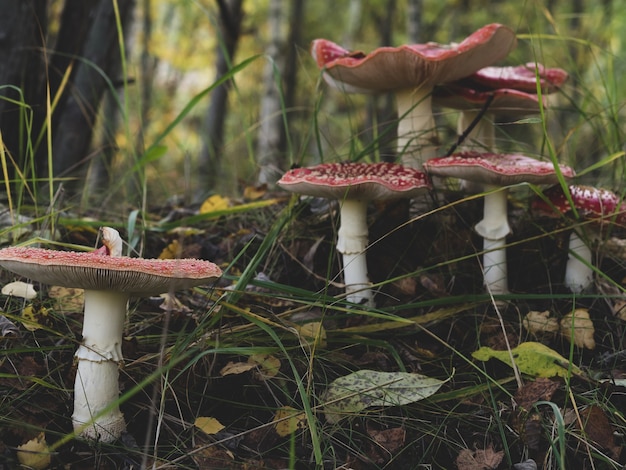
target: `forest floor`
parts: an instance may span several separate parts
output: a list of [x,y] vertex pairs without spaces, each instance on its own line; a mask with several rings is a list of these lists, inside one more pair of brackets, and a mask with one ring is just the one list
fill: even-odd
[[[221,212],[180,206],[150,209],[142,231],[126,232],[127,221],[103,222],[67,214],[57,221],[61,242],[96,247],[98,225],[116,224],[125,240],[136,236],[144,257],[194,257],[212,260],[225,271],[218,283],[164,297],[131,300],[123,348],[125,363],[120,373],[121,405],[128,431],[114,444],[88,443],[72,438],[74,351],[80,342],[82,318],[79,294],[36,284],[39,295],[33,303],[3,295],[3,316],[13,327],[4,326],[0,338],[0,469],[19,468],[28,449],[50,452],[38,468],[89,469],[152,468],[227,469],[283,468],[372,469],[620,469],[626,464],[626,296],[626,258],[619,249],[626,230],[617,228],[595,247],[599,273],[593,286],[583,294],[573,295],[563,285],[569,229],[565,220],[535,217],[523,198],[511,200],[512,231],[507,248],[510,295],[498,302],[484,293],[480,265],[482,241],[471,229],[481,216],[481,198],[461,201],[451,192],[443,209],[407,221],[409,207],[403,202],[370,207],[369,272],[377,292],[375,309],[344,302],[339,259],[334,248],[337,217],[332,205],[312,203],[261,191],[248,201],[233,201]],[[333,402],[329,390],[337,379],[359,371],[389,372],[385,384],[366,377],[367,386]],[[390,383],[404,383],[408,375],[436,381],[437,386],[420,398],[409,385],[394,390]],[[0,273],[2,285],[17,278],[5,270]],[[22,447],[39,439],[39,446]]]

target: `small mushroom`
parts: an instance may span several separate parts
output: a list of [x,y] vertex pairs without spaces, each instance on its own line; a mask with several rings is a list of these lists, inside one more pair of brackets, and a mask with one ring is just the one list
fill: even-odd
[[540,113],[539,96],[537,90],[537,77],[542,92],[541,103],[545,109],[548,105],[548,95],[559,89],[568,78],[568,73],[559,68],[548,68],[538,63],[528,63],[520,66],[491,66],[483,68],[471,75],[454,82],[436,87],[433,93],[433,102],[442,106],[461,110],[458,122],[458,134],[463,135],[474,120],[479,117],[483,107],[488,103],[488,107],[485,113],[465,139],[469,143],[462,146],[459,150],[475,150],[496,152],[494,119],[498,116],[519,116]]
[[[626,224],[626,205],[621,198],[609,190],[580,185],[569,185],[568,190],[579,219],[592,221],[592,223],[579,226],[572,231],[569,240],[569,252],[564,281],[565,285],[571,292],[580,293],[591,285],[593,278],[593,271],[592,252],[589,246],[589,242],[595,239],[603,227],[615,223],[621,225]],[[561,186],[554,186],[544,191],[542,196],[535,198],[532,204],[533,210],[540,214],[549,216],[572,215],[573,211],[566,194]]]
[[291,169],[276,183],[284,189],[295,193],[338,200],[340,204],[340,227],[338,231],[337,250],[343,255],[344,277],[348,301],[359,304],[365,302],[370,306],[374,305],[373,296],[368,275],[365,251],[368,243],[367,205],[370,200],[389,200],[414,197],[432,188],[427,175],[420,171],[391,163],[330,163],[304,168]]
[[368,54],[349,51],[328,40],[318,39],[312,42],[311,52],[319,68],[324,70],[323,76],[329,85],[349,93],[368,93],[395,92],[399,119],[397,148],[402,157],[402,162],[407,166],[419,168],[425,160],[435,155],[437,139],[431,101],[431,93],[435,85],[455,81],[471,74],[506,57],[516,46],[515,32],[505,26],[493,23],[480,28],[458,44],[443,45],[432,42],[421,44],[404,45],[397,47],[381,47]]
[[[545,162],[520,154],[502,154],[467,151],[444,157],[430,159],[424,165],[427,172],[431,174],[446,177],[453,177],[484,185],[485,189],[483,218],[474,228],[477,233],[483,237],[484,243],[483,268],[484,274],[484,283],[488,292],[494,295],[508,294],[507,268],[505,244],[506,236],[511,232],[507,215],[507,186],[521,183],[544,184],[555,184],[558,180],[554,165],[550,162]],[[559,169],[564,178],[572,178],[575,174],[574,169],[560,164]]]
[[[73,252],[23,247],[8,247],[0,250],[0,266],[21,276],[47,284],[84,289],[84,320],[82,334],[82,342],[75,355],[78,361],[75,387],[73,424],[76,434],[84,439],[111,442],[120,437],[125,428],[124,418],[116,403],[119,397],[119,366],[123,361],[121,346],[128,299],[132,296],[148,296],[209,283],[221,275],[221,270],[214,263],[193,259],[163,260],[132,258],[120,256],[104,256],[100,253]],[[105,237],[111,235],[115,242],[115,233],[105,231]]]

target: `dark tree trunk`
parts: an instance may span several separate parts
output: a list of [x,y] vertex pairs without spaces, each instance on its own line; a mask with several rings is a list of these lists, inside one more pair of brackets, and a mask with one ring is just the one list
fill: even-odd
[[[115,84],[120,78],[111,74],[119,69],[120,51],[118,39],[118,33],[113,5],[110,0],[101,0],[94,12],[95,16],[79,60],[74,63],[75,68],[68,93],[67,100],[59,111],[59,118],[56,123],[57,130],[53,144],[54,166],[54,176],[60,176],[75,171],[87,158],[100,103],[105,90],[110,87],[107,80]],[[133,0],[118,0],[122,25],[127,24],[134,2]]]
[[0,0],[0,73],[0,130],[4,147],[21,170],[27,170],[32,162],[28,158],[27,142],[30,137],[26,131],[26,124],[30,117],[26,115],[27,111],[26,105],[35,111],[45,104],[45,97],[41,92],[44,62],[43,57],[47,31],[47,0]]
[[[226,119],[228,94],[232,84],[230,80],[212,91],[210,103],[205,118],[203,129],[203,147],[199,156],[198,167],[198,178],[197,182],[204,189],[213,188],[220,177],[221,156],[223,143],[224,124]],[[230,70],[239,39],[243,12],[242,5],[244,0],[217,0],[219,11],[219,40],[216,63],[216,79],[222,78]]]

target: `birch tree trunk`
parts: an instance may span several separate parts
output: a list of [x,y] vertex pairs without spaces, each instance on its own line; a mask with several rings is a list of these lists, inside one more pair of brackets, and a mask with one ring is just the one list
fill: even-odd
[[259,168],[258,183],[272,185],[278,180],[281,175],[284,164],[284,155],[281,151],[281,130],[284,125],[284,119],[281,101],[283,96],[282,78],[285,70],[285,53],[287,40],[285,11],[287,6],[287,0],[270,0],[268,16],[268,28],[271,34],[266,50],[266,61],[263,76],[263,94],[261,98],[259,118],[260,122],[257,138],[256,158]]

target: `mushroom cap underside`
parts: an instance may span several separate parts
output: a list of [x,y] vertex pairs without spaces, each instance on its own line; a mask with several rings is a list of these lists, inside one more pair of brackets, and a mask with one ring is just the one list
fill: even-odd
[[218,266],[208,261],[193,259],[171,259],[167,260],[104,256],[91,253],[74,252],[22,247],[8,247],[0,250],[0,266],[20,275],[46,284],[81,288],[88,290],[118,291],[136,296],[157,294],[204,284],[214,280],[223,274]]
[[[333,86],[349,85],[347,91],[377,92],[416,88],[454,81],[467,76],[506,57],[517,45],[515,34],[510,28],[496,23],[485,26],[473,33],[460,43],[448,45],[433,43],[406,45],[395,47],[381,47],[368,54],[346,51],[330,41],[320,39],[313,41],[311,52],[319,67],[324,69],[324,73],[341,83],[334,82]],[[341,50],[345,51],[345,55],[341,56]]]

